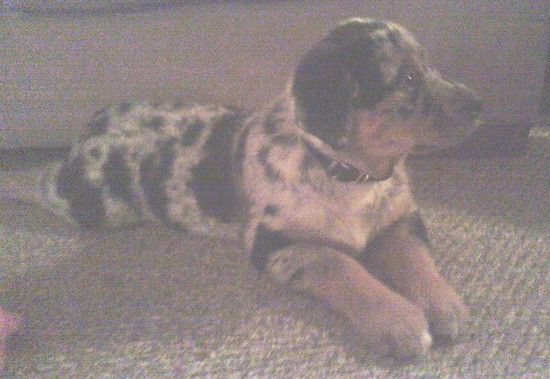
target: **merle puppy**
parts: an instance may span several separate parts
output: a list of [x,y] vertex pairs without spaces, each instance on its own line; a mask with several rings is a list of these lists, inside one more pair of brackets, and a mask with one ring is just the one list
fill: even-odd
[[254,114],[228,107],[196,104],[173,104],[123,103],[99,112],[90,124],[86,135],[74,146],[67,160],[57,165],[43,183],[42,199],[84,228],[110,228],[152,220],[189,232],[211,231],[214,222],[241,222],[244,245],[253,266],[275,281],[317,297],[348,318],[374,352],[410,358],[428,352],[434,336],[457,337],[467,312],[462,302],[437,271],[431,257],[427,233],[410,191],[403,161],[407,154],[445,147],[461,142],[475,129],[482,105],[478,97],[464,85],[446,80],[427,62],[424,52],[409,32],[394,23],[369,19],[347,19],[304,55],[287,89],[269,105]]

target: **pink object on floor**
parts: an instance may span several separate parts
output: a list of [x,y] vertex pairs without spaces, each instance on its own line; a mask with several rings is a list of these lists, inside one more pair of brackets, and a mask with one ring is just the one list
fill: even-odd
[[6,342],[8,337],[16,330],[20,320],[19,316],[13,315],[0,308],[0,369],[3,365],[4,360],[6,353]]

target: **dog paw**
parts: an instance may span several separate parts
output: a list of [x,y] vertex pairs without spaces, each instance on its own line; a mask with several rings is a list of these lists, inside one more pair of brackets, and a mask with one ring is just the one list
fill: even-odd
[[465,326],[468,315],[468,310],[459,296],[450,289],[440,296],[433,299],[429,302],[425,313],[429,321],[431,333],[437,338],[442,338],[448,342],[455,340],[464,333]]
[[371,353],[378,356],[385,356],[390,355],[399,359],[412,359],[426,355],[429,351],[432,344],[432,337],[429,331],[428,323],[422,311],[414,305],[404,300],[396,303],[385,304],[374,311],[369,311],[363,321],[363,325],[358,325],[359,330],[364,338]]

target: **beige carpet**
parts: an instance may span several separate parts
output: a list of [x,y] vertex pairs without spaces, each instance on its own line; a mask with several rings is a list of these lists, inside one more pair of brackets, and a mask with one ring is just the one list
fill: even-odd
[[[235,236],[212,238],[187,237],[157,227],[140,228],[112,233],[79,233],[66,227],[61,221],[28,204],[2,199],[0,205],[0,305],[23,316],[26,325],[11,347],[6,366],[7,378],[230,378],[253,377],[278,378],[539,378],[550,377],[549,315],[550,191],[550,130],[538,129],[532,130],[530,152],[524,157],[474,160],[418,159],[409,162],[417,197],[424,210],[434,244],[437,264],[468,302],[472,313],[470,332],[458,345],[438,347],[421,362],[406,364],[371,359],[342,319],[313,300],[273,287],[250,268]],[[19,177],[23,181],[39,170],[40,155],[23,163],[6,159],[0,177]]]

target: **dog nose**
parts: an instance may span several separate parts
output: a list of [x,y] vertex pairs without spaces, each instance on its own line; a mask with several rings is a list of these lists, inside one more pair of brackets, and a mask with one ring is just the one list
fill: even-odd
[[457,102],[461,111],[476,117],[480,115],[483,109],[484,101],[478,93],[471,89],[461,84],[458,84]]
[[476,97],[471,98],[463,108],[464,111],[474,116],[479,116],[481,113],[483,109],[484,102],[480,97],[476,96]]

